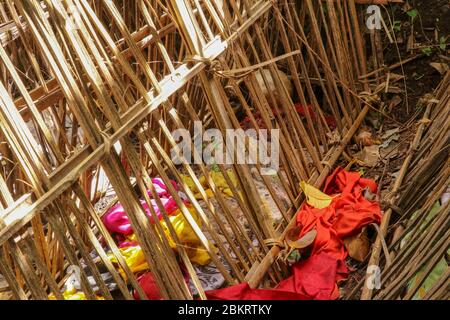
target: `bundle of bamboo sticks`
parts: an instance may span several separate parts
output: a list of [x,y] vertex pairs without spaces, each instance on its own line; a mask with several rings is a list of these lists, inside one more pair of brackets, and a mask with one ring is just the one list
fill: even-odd
[[[409,151],[391,192],[392,197],[383,216],[380,235],[374,245],[368,264],[368,274],[346,298],[355,298],[362,287],[361,299],[449,299],[448,282],[449,277],[448,252],[450,247],[449,218],[450,208],[448,202],[443,202],[439,199],[447,190],[450,183],[450,164],[449,160],[450,124],[448,115],[450,111],[450,72],[448,72],[434,93],[433,98],[428,104],[423,117],[417,124],[417,130]],[[374,286],[367,285],[367,281],[373,278],[373,269],[369,266],[380,266],[380,287],[375,289]],[[440,262],[443,271],[435,274],[433,280],[427,280]],[[389,246],[382,244],[389,239]],[[425,287],[426,280],[431,283]]]

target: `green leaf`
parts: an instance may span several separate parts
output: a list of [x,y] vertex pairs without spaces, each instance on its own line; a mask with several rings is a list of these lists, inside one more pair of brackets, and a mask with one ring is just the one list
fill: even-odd
[[417,9],[413,9],[409,11],[408,10],[407,15],[414,19],[416,16],[417,18],[418,13]]
[[442,36],[440,39],[440,44],[439,46],[441,50],[445,51],[446,49],[446,37]]
[[298,249],[294,249],[289,255],[287,259],[291,264],[295,263],[299,261],[301,257],[301,255]]
[[398,31],[396,32],[400,32],[401,31],[401,27],[402,23],[401,21],[395,20],[393,23],[393,30]]
[[433,52],[431,48],[429,47],[425,47],[427,48],[424,48],[421,50],[423,54],[428,55],[426,56],[430,56]]
[[359,168],[358,172],[359,172],[361,177],[364,176],[365,172],[365,169],[363,168]]

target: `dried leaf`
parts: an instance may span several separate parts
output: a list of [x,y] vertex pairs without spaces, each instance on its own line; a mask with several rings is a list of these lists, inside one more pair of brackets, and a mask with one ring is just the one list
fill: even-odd
[[399,132],[399,128],[398,127],[390,130],[387,130],[382,136],[381,138],[384,142],[387,138],[388,139],[394,135]]
[[367,235],[367,230],[365,227],[360,233],[346,238],[343,241],[346,248],[348,252],[350,257],[360,262],[363,262],[365,258],[369,253],[370,248],[370,244]]
[[396,179],[397,179],[400,174],[400,170],[397,171],[393,173],[389,173],[390,176]]
[[322,209],[328,207],[331,203],[333,198],[331,196],[327,195],[311,185],[310,185],[304,181],[303,180],[300,184],[300,185],[307,198],[307,203],[315,208],[320,209]]
[[286,241],[289,246],[289,247],[297,249],[302,249],[307,247],[313,243],[317,235],[317,231],[316,230],[312,230],[308,232],[302,237],[299,239],[295,239],[298,235],[299,231],[293,228],[291,233],[288,232],[288,234],[286,237]]
[[391,111],[400,104],[403,100],[399,95],[395,95],[389,102],[388,106],[388,110]]
[[369,188],[365,188],[364,191],[363,195],[365,199],[369,200],[370,201],[376,201],[377,199],[377,195],[376,193],[372,193],[372,192]]
[[366,147],[361,151],[356,154],[355,157],[364,163],[367,167],[372,167],[376,166],[378,162],[380,157],[379,146],[375,145],[371,146]]
[[[278,88],[270,70],[268,69],[262,69],[262,73],[260,70],[256,71],[255,75],[259,85],[260,85],[263,93],[266,97],[266,98],[270,103],[272,96],[280,105],[283,102],[278,92],[279,92]],[[288,92],[289,96],[292,96],[293,91],[293,87],[292,83],[289,79],[285,73],[278,69],[278,75]],[[267,86],[264,80],[265,78],[267,81]]]
[[331,145],[338,144],[341,140],[341,136],[338,131],[339,130],[335,130],[330,133],[331,132],[327,132],[326,134],[329,139],[329,144]]
[[443,75],[450,69],[447,63],[438,63],[434,62],[429,64],[435,69],[442,75]]
[[394,143],[394,141],[398,141],[400,137],[400,134],[398,134],[399,130],[399,128],[396,128],[386,131],[382,137],[383,141],[383,144],[381,144],[379,151],[381,158],[385,159],[389,159],[397,157],[399,153],[398,147],[398,143]]
[[355,141],[361,146],[370,146],[375,144],[379,144],[379,140],[373,138],[373,136],[371,132],[364,129],[361,129],[357,135],[355,137]]
[[[380,148],[379,153],[381,157],[381,158],[385,159],[385,160],[394,158],[398,156],[399,152],[398,143],[392,143],[390,142],[394,140],[389,140],[386,145]],[[397,139],[398,141],[398,136]]]

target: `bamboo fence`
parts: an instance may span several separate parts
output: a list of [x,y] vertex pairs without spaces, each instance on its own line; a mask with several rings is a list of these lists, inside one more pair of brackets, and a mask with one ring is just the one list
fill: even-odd
[[[350,1],[182,0],[63,0],[0,0],[0,163],[0,272],[6,281],[4,289],[15,299],[47,299],[50,293],[60,300],[68,266],[80,266],[81,288],[89,300],[98,294],[107,299],[114,299],[99,271],[100,263],[110,272],[123,299],[133,299],[129,288],[135,289],[142,300],[147,298],[100,218],[109,208],[99,211],[94,207],[100,196],[96,186],[100,172],[104,172],[117,199],[125,209],[149,267],[164,299],[193,299],[177,260],[182,261],[201,298],[205,295],[186,250],[180,243],[151,181],[152,177],[161,177],[182,213],[228,284],[249,281],[255,288],[264,279],[275,282],[283,277],[286,267],[276,258],[281,246],[268,244],[269,239],[281,241],[302,200],[299,182],[305,180],[320,186],[372,106],[368,83],[357,79],[367,74],[364,22],[356,1]],[[237,107],[256,130],[262,125],[254,117],[259,114],[266,129],[280,129],[280,170],[276,175],[290,201],[289,206],[282,202],[268,177],[260,174],[261,165],[233,164],[230,169],[238,179],[235,187],[224,164],[217,166],[227,181],[251,231],[252,239],[230,209],[205,164],[174,166],[169,151],[177,145],[170,132],[182,128],[192,129],[194,121],[201,121],[204,128],[217,128],[222,132],[240,128]],[[314,118],[307,112],[303,118],[296,111],[292,97],[280,78],[279,69],[292,79],[295,95],[303,106],[311,104],[318,117]],[[275,224],[255,185],[255,174],[263,183],[283,217]],[[177,247],[177,253],[171,248],[150,201],[147,189],[156,201]],[[265,68],[270,73],[262,73],[265,84],[273,78],[279,97],[266,97],[254,72]],[[201,223],[194,219],[170,179],[174,180],[192,204]],[[200,201],[181,177],[180,170],[191,177],[201,196]],[[203,174],[219,206],[215,207],[198,179]],[[110,250],[127,276],[126,282],[108,258]],[[138,198],[144,197],[156,222],[151,224]],[[336,131],[325,122],[326,112],[336,120]],[[99,289],[94,293],[87,276],[92,275]],[[89,254],[96,251],[97,260]]]

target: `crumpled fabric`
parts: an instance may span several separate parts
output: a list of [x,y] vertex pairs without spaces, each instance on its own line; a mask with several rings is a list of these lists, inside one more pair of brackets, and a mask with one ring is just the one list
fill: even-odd
[[[161,294],[153,275],[150,271],[146,272],[138,277],[138,282],[144,292],[149,300],[162,300]],[[180,264],[180,268],[183,274],[184,280],[189,285],[189,275],[184,265]],[[135,300],[140,300],[139,295],[136,290],[133,290],[133,296]],[[187,287],[192,294],[192,292],[189,286]]]
[[[104,215],[102,219],[105,226],[109,232],[125,235],[129,235],[133,233],[132,227],[128,217],[122,205],[119,203],[114,206]],[[169,215],[178,208],[176,203],[161,178],[153,178],[152,181],[157,193],[160,198],[164,208]],[[147,192],[150,198],[150,202],[156,213],[159,220],[163,217],[158,207],[155,199],[152,199],[152,194],[149,189]],[[150,209],[145,199],[140,199],[141,206],[145,211],[151,222],[154,223]],[[171,181],[176,190],[178,185],[173,181]]]
[[205,292],[208,300],[307,300],[307,297],[300,294],[285,291],[281,291],[274,289],[251,289],[247,283],[243,283],[236,285],[232,286],[222,289],[214,290]]
[[[215,264],[211,262],[211,263],[202,266],[197,265],[193,265],[193,267],[204,291],[214,290],[222,287],[226,281],[223,275],[218,269]],[[193,295],[198,295],[198,291],[194,284],[192,280],[189,280],[189,288]],[[226,269],[229,269],[225,261],[224,265]]]
[[[113,291],[119,288],[112,275],[109,271],[105,264],[102,263],[97,265],[97,268],[100,273],[100,275],[109,291]],[[84,259],[80,259],[80,266],[83,270],[87,277],[88,282],[91,288],[95,292],[99,292],[100,288],[92,274],[92,270],[89,268]],[[74,287],[76,290],[81,291],[82,289],[81,280],[79,276],[76,272],[72,271],[66,281],[64,286],[64,290],[69,289]],[[90,255],[91,259],[96,260],[100,259],[98,252],[96,250],[92,250],[89,255]]]
[[[184,216],[179,208],[169,217],[169,219],[182,246],[184,247],[191,262],[201,265],[207,265],[211,260],[210,256]],[[133,234],[126,237],[126,241],[122,242],[119,250],[133,273],[140,272],[148,269],[148,266],[141,248],[137,243],[135,235]],[[177,246],[171,235],[165,220],[161,220],[161,226],[169,242],[170,247],[175,250],[177,250]],[[187,204],[186,207],[200,228],[202,224],[201,221],[192,205]],[[109,254],[108,256],[111,262],[118,263],[113,254]],[[126,280],[124,271],[120,267],[119,271]],[[125,246],[125,244],[129,244],[132,246]]]
[[304,202],[297,215],[297,223],[301,228],[299,239],[312,229],[316,229],[317,235],[313,243],[310,257],[292,265],[292,275],[278,284],[275,289],[252,289],[245,283],[235,286],[206,292],[209,299],[222,299],[255,300],[259,299],[306,300],[314,299],[319,300],[331,300],[339,298],[339,292],[336,282],[347,277],[347,268],[345,264],[347,253],[342,239],[360,232],[363,227],[371,223],[381,223],[381,210],[379,204],[364,197],[364,193],[367,189],[372,193],[376,193],[377,185],[371,180],[361,178],[359,172],[348,172],[341,168],[337,168],[328,178],[325,184],[324,193],[333,196],[330,205],[321,209],[315,208]]
[[[161,300],[162,298],[159,289],[152,273],[150,272],[146,272],[137,278],[139,284],[149,300]],[[135,300],[140,300],[139,294],[138,294],[136,290],[133,290],[133,296]]]
[[[207,265],[211,260],[210,256],[197,236],[187,220],[184,217],[180,209],[177,209],[169,219],[182,246],[184,247],[191,262],[201,265]],[[168,227],[165,221],[162,219],[161,224],[172,249],[177,250],[177,246],[171,235]],[[201,227],[202,223],[200,219],[196,213],[195,208],[191,205],[186,205],[188,210],[199,227]],[[214,246],[210,244],[212,248]]]
[[320,252],[324,252],[339,260],[344,260],[347,256],[347,252],[343,243],[342,239],[360,232],[363,227],[371,223],[380,223],[381,219],[381,210],[378,202],[368,200],[363,196],[366,189],[375,195],[377,191],[377,186],[374,181],[367,179],[361,178],[359,172],[350,172],[346,171],[342,168],[337,168],[333,173],[326,181],[324,189],[324,193],[328,195],[334,196],[331,204],[327,207],[322,209],[318,209],[306,204],[303,205],[297,215],[297,224],[301,229],[299,238],[303,236],[312,229],[316,229],[317,235],[313,243],[311,256]]
[[116,235],[116,239],[118,243],[118,247],[121,248],[125,248],[139,245],[136,235],[133,233],[129,235],[119,235],[121,234]]
[[[132,246],[125,248],[119,248],[119,250],[126,263],[129,267],[132,272],[135,273],[141,272],[150,269],[147,263],[143,252],[140,246],[138,245],[136,246]],[[119,264],[115,256],[109,252],[108,257],[111,262],[117,265]],[[118,270],[121,275],[125,281],[128,279],[123,269],[119,266]]]
[[217,290],[207,291],[205,293],[208,299],[215,300],[312,300],[310,299],[320,300],[337,299],[339,296],[339,290],[336,284],[336,277],[339,279],[344,279],[347,273],[347,268],[343,262],[339,262],[325,253],[320,253],[316,255],[292,265],[292,275],[282,281],[273,289],[252,289],[245,283]]
[[[64,300],[87,300],[85,293],[81,291],[77,291],[77,289],[73,287],[73,288],[65,290],[63,293]],[[53,293],[48,296],[49,301],[50,300],[57,300],[56,296]],[[96,299],[99,300],[105,300],[104,298],[100,296],[96,296]]]
[[[222,172],[212,171],[210,173],[211,178],[218,189],[224,194],[230,197],[233,197],[233,193],[223,175]],[[203,199],[198,189],[194,183],[191,177],[187,175],[181,175],[182,179],[188,186],[194,194],[196,199]],[[205,192],[210,199],[214,197],[212,190],[210,189],[205,176],[203,174],[199,179],[200,183],[205,190]],[[228,177],[229,177],[234,187],[238,186],[237,185],[237,179],[232,170],[227,170]]]

